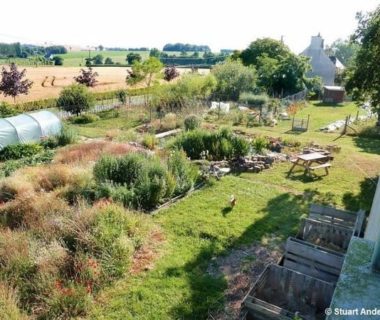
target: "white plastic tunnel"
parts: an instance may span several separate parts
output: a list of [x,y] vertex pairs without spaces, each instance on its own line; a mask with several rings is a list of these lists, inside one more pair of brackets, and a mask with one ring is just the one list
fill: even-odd
[[40,111],[35,113],[23,114],[17,116],[1,119],[0,120],[0,150],[6,146],[12,144],[33,142],[38,141],[42,138],[51,136],[60,133],[62,126],[60,119],[53,113],[48,111]]

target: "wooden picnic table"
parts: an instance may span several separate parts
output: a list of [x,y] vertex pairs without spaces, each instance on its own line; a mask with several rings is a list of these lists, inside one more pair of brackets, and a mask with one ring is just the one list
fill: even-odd
[[[297,155],[296,159],[292,161],[293,163],[292,167],[291,168],[288,173],[288,177],[291,174],[296,166],[300,166],[304,168],[304,174],[311,175],[311,171],[315,170],[316,169],[324,168],[326,172],[326,175],[328,175],[328,169],[331,165],[331,163],[329,163],[330,157],[329,155],[325,155],[321,153],[317,152],[311,152],[313,153],[301,154]],[[315,165],[312,164],[317,164]]]

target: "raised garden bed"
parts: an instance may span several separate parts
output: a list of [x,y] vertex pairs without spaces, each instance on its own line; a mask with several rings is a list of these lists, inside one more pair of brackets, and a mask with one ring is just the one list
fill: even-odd
[[320,320],[325,319],[325,310],[330,304],[334,290],[334,285],[330,283],[315,278],[277,265],[271,264],[266,268],[245,299],[243,304],[244,306],[242,318],[248,320],[293,320],[296,314],[303,319],[308,320]]

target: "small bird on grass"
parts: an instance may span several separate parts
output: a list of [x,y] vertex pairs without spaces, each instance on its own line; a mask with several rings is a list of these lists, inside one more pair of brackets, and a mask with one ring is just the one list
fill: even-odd
[[232,209],[236,204],[236,199],[234,195],[231,195],[230,198],[230,205]]

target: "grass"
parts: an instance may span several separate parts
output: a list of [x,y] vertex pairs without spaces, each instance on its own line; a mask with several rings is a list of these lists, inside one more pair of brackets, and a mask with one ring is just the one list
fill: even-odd
[[[211,312],[224,309],[224,291],[227,285],[226,279],[219,277],[215,278],[207,273],[208,266],[213,263],[215,257],[228,254],[230,250],[256,241],[267,244],[274,236],[275,241],[284,241],[288,236],[296,233],[300,217],[307,212],[308,205],[313,202],[333,205],[355,211],[361,208],[369,211],[376,186],[377,175],[380,169],[380,146],[372,140],[346,136],[333,143],[338,134],[328,134],[317,131],[321,126],[342,118],[349,113],[356,114],[356,108],[352,103],[339,107],[317,107],[311,104],[300,112],[299,116],[311,115],[311,129],[307,132],[297,136],[287,133],[290,123],[285,121],[276,127],[238,128],[251,133],[299,139],[304,143],[311,141],[322,144],[339,144],[342,148],[341,153],[336,155],[329,175],[318,179],[307,179],[298,171],[290,178],[285,177],[291,165],[287,162],[277,164],[272,168],[257,174],[244,173],[240,175],[224,177],[221,181],[198,191],[154,216],[154,221],[160,225],[167,239],[161,255],[153,270],[136,275],[129,279],[119,281],[115,286],[104,291],[90,317],[92,319],[206,319]],[[232,193],[237,199],[237,204],[231,211],[228,205],[228,199]]]
[[[227,253],[229,248],[251,243],[253,241],[264,241],[266,237],[276,234],[280,239],[284,239],[290,234],[295,234],[299,217],[303,212],[304,204],[301,197],[290,194],[283,194],[280,189],[261,185],[238,177],[230,176],[212,186],[196,192],[186,199],[159,213],[154,219],[165,231],[167,242],[164,249],[163,258],[159,260],[153,271],[134,277],[128,281],[122,281],[116,287],[106,291],[100,301],[107,301],[107,306],[101,303],[90,317],[97,319],[200,319],[206,318],[208,311],[220,308],[223,303],[223,292],[226,287],[225,279],[212,277],[205,272],[213,257]],[[239,204],[228,214],[225,209],[231,193],[238,198]]]
[[[88,138],[95,138],[104,137],[112,133],[113,130],[117,130],[117,136],[122,136],[123,132],[125,135],[130,129],[135,127],[143,123],[144,117],[144,110],[140,107],[133,107],[129,109],[123,107],[118,111],[112,110],[99,113],[100,119],[91,123],[85,124],[76,124],[68,123],[68,127],[73,128],[81,136]],[[116,113],[119,116],[115,117]]]
[[[126,64],[126,58],[127,54],[132,52],[135,53],[139,53],[143,59],[147,58],[149,55],[149,51],[111,51],[107,50],[101,51],[95,51],[91,50],[90,56],[93,57],[98,54],[103,55],[104,61],[108,56],[112,59],[114,63]],[[85,58],[89,58],[89,51],[77,51],[69,52],[66,54],[58,55],[64,59],[64,66],[71,67],[85,66]]]

